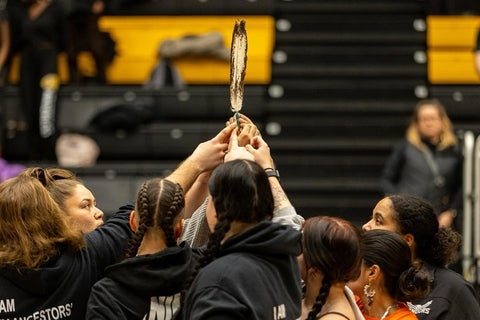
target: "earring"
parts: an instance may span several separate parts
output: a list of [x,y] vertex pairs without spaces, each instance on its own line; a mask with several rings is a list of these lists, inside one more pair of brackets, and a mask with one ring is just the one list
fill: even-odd
[[364,285],[364,293],[367,298],[367,303],[369,307],[373,302],[373,298],[376,292],[375,291],[371,286],[371,283]]

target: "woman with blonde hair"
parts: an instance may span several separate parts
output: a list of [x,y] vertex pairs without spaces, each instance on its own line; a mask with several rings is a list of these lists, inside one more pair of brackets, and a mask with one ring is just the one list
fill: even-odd
[[396,194],[407,194],[421,197],[432,203],[435,209],[440,225],[447,227],[453,226],[454,219],[461,208],[462,200],[462,172],[463,156],[450,120],[443,105],[436,99],[426,99],[418,102],[411,119],[410,124],[406,132],[406,138],[395,147],[386,163],[382,174],[381,183],[382,190],[385,195]]

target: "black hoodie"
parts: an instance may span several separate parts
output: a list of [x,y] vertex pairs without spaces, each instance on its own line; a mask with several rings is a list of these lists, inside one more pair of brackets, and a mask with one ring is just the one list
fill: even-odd
[[20,272],[4,268],[0,270],[0,320],[33,320],[84,319],[87,301],[92,285],[103,276],[105,267],[118,261],[131,234],[129,226],[129,215],[134,206],[130,204],[120,208],[118,212],[103,225],[95,230],[85,235],[86,247],[76,252],[65,252],[34,270],[28,270]]
[[183,319],[212,319],[287,320],[300,318],[301,312],[301,281],[297,257],[301,253],[300,232],[288,226],[278,224],[269,221],[265,221],[253,227],[226,240],[222,246],[218,257],[200,271],[192,284],[186,298],[185,306],[182,313]]
[[137,256],[125,260],[106,269],[106,277],[96,283],[92,290],[89,301],[86,319],[170,319],[180,305],[180,293],[184,282],[190,274],[192,265],[192,251],[186,243],[182,243],[180,247],[169,247],[155,254]]

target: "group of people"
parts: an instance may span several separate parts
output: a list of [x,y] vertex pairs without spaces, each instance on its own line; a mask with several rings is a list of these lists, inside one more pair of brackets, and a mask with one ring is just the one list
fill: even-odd
[[[94,196],[71,171],[59,168],[28,168],[0,185],[0,319],[321,319],[423,319],[479,319],[480,307],[474,288],[461,275],[448,268],[458,250],[460,235],[442,220],[442,214],[452,209],[449,201],[438,208],[424,197],[399,193],[387,195],[374,206],[371,219],[360,229],[350,222],[338,217],[322,215],[305,219],[298,214],[283,189],[269,147],[252,121],[242,114],[239,128],[233,117],[228,120],[224,129],[212,139],[202,143],[168,176],[149,179],[142,184],[134,202],[128,202],[106,221],[102,219],[103,213],[97,206]],[[440,141],[426,137],[422,130],[424,111],[431,107],[420,106],[414,119],[422,143],[431,143],[434,155],[453,146],[439,147],[445,138],[444,126]],[[407,151],[401,162],[407,169],[410,160],[421,161],[412,149]],[[445,176],[445,184],[432,186],[445,192],[451,184],[442,164],[440,172]]]

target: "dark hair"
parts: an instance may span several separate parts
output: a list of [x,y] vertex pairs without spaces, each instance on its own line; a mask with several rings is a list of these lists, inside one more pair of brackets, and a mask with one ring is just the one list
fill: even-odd
[[306,219],[304,224],[302,241],[303,247],[303,254],[306,268],[315,267],[324,274],[322,285],[314,305],[308,316],[308,319],[316,319],[317,314],[320,312],[327,298],[331,285],[340,282],[347,282],[355,279],[359,277],[363,250],[361,246],[359,229],[350,222],[337,217],[321,216]]
[[387,197],[392,201],[393,208],[397,215],[393,217],[398,223],[401,234],[412,234],[415,242],[415,254],[418,258],[431,264],[444,266],[454,261],[461,242],[461,237],[459,233],[449,228],[439,228],[438,220],[433,207],[429,202],[419,197],[408,195],[392,195]]
[[254,223],[273,219],[274,201],[268,177],[263,169],[257,164],[249,160],[233,160],[220,165],[213,171],[208,183],[209,192],[212,198],[217,216],[217,221],[214,231],[210,236],[205,249],[202,253],[196,266],[195,270],[185,284],[185,287],[182,293],[182,302],[186,292],[201,268],[210,263],[215,257],[221,246],[221,242],[229,230],[232,221],[236,221],[248,223]]
[[131,257],[135,256],[146,232],[150,228],[156,226],[163,231],[166,237],[167,247],[176,246],[176,241],[174,233],[174,223],[177,218],[184,207],[185,203],[182,186],[166,179],[155,178],[145,181],[142,185],[137,195],[136,206],[135,210],[139,216],[139,225],[137,231],[130,241],[127,250],[126,256]]
[[364,264],[368,267],[375,265],[379,266],[383,275],[385,288],[390,295],[399,301],[409,301],[426,295],[429,290],[429,279],[428,272],[423,271],[421,264],[412,265],[411,253],[410,249],[406,241],[398,234],[392,231],[379,229],[375,229],[364,233],[362,240],[364,249]]

